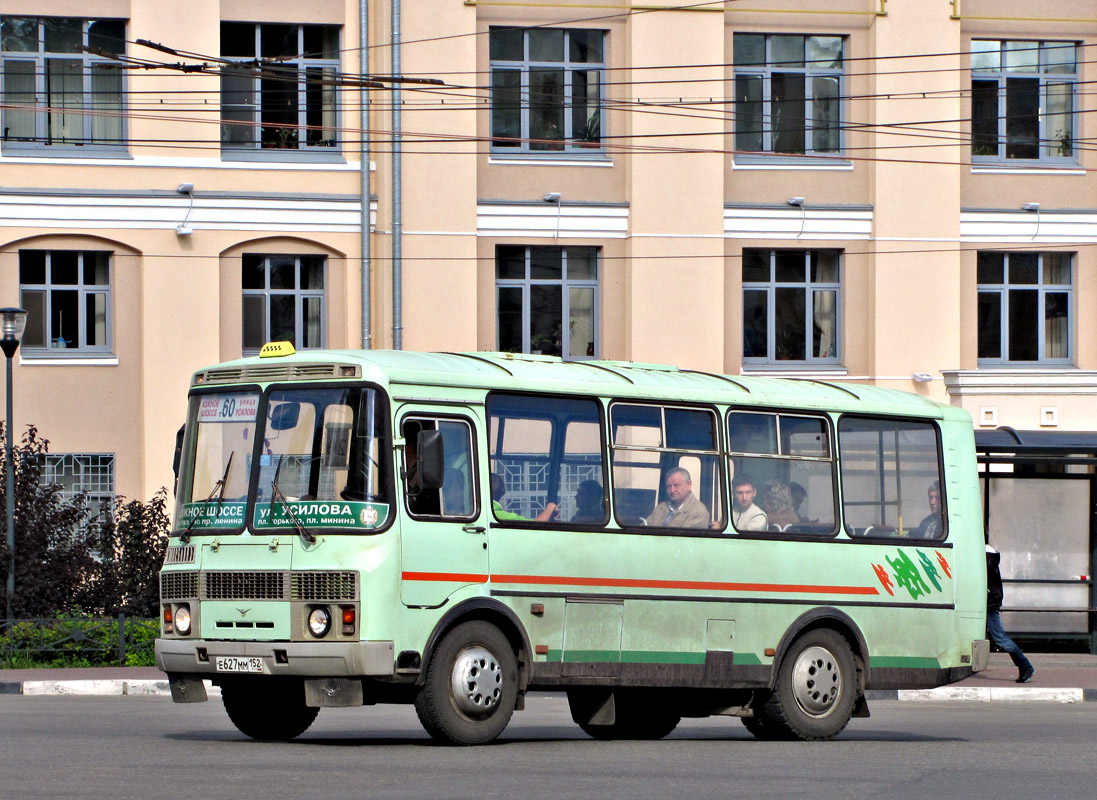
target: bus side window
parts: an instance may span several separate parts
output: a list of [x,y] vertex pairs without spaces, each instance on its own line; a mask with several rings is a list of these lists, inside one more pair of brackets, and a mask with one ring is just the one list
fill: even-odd
[[944,500],[940,493],[941,461],[936,429],[932,422],[903,419],[862,418],[843,416],[838,426],[844,518],[847,532],[854,537],[887,537],[943,539],[946,535]]
[[618,402],[611,406],[612,451],[614,503],[617,522],[624,527],[644,526],[665,529],[687,529],[710,530],[724,528],[725,502],[719,452],[717,415],[710,409]]
[[[401,430],[405,442],[403,477],[405,498],[409,512],[416,517],[439,519],[474,519],[476,510],[472,463],[472,428],[468,421],[460,419],[415,417],[404,419]],[[420,436],[425,431],[436,431],[441,435],[442,463],[442,484],[440,488],[424,486],[419,474],[418,444]]]
[[510,524],[531,523],[596,527],[603,525],[607,518],[604,494],[603,431],[599,404],[593,399],[569,396],[529,395],[494,393],[488,399],[490,472],[498,477],[499,491],[492,491],[495,519]]
[[830,445],[830,429],[826,419],[820,416],[732,410],[728,415],[728,437],[734,488],[737,476],[755,489],[754,505],[766,516],[766,529],[757,528],[758,511],[736,508],[732,520],[740,519],[740,531],[762,530],[766,532],[806,535],[830,535],[836,532],[835,488],[836,474],[833,449]]

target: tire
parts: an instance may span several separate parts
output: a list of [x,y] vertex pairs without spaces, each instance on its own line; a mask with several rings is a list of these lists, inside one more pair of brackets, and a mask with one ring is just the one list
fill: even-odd
[[303,681],[272,679],[257,679],[249,682],[226,682],[222,687],[222,702],[231,721],[240,732],[251,738],[263,741],[288,741],[305,732],[317,717],[319,709],[306,706]]
[[481,621],[470,621],[459,625],[444,635],[430,660],[423,685],[415,699],[415,709],[423,727],[434,739],[448,744],[471,745],[488,743],[501,734],[509,722],[516,704],[518,685],[517,659],[510,643],[504,634],[492,624]]
[[771,741],[786,740],[791,738],[786,732],[781,730],[772,724],[767,722],[764,716],[758,715],[759,716],[741,718],[742,723],[753,736],[758,739],[764,741]]
[[644,704],[642,697],[626,697],[622,700],[619,694],[615,699],[615,723],[608,725],[599,725],[580,723],[580,728],[591,737],[601,740],[659,740],[670,734],[679,724],[681,717],[668,710]]
[[[853,655],[845,638],[831,629],[817,629],[808,632],[795,641],[782,661],[774,690],[768,699],[761,707],[758,721],[752,724],[765,736],[772,738],[793,738],[803,740],[823,740],[835,738],[847,725],[852,715],[858,695],[858,678]],[[747,729],[758,735],[750,724]]]

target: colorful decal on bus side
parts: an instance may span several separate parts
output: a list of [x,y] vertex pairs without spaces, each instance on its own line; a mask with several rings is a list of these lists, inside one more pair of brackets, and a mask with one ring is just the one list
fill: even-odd
[[920,596],[929,596],[931,591],[930,584],[936,592],[943,592],[939,573],[943,571],[946,577],[952,578],[951,568],[943,553],[939,551],[936,554],[937,566],[924,551],[916,550],[917,562],[908,554],[900,549],[895,558],[885,555],[885,560],[891,568],[891,572],[881,564],[872,564],[874,570],[885,591],[891,596],[896,595],[892,587],[906,589],[912,599],[916,599]]

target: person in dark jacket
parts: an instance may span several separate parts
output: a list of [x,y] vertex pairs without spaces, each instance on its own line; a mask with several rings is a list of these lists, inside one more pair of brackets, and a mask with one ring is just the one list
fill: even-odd
[[986,544],[987,575],[987,634],[992,643],[1008,654],[1019,670],[1018,683],[1028,683],[1034,675],[1034,667],[1021,650],[1005,632],[1000,617],[1003,595],[1003,586],[999,567],[1001,556],[991,545]]

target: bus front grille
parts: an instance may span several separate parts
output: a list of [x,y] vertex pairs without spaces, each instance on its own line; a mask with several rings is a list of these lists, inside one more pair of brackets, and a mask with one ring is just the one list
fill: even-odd
[[168,572],[160,574],[160,592],[162,600],[174,600],[198,597],[198,572],[190,572]]
[[291,599],[295,600],[318,601],[322,600],[335,601],[352,601],[358,599],[357,572],[294,572],[291,577]]
[[285,586],[287,573],[282,571],[223,571],[223,572],[203,572],[203,599],[218,600],[284,600],[286,595]]
[[168,546],[165,557],[164,565],[189,564],[195,563],[195,546],[192,545]]
[[160,575],[161,599],[166,600],[197,598],[203,600],[270,600],[353,602],[359,599],[358,573],[350,571],[205,571],[201,572],[165,572]]
[[235,383],[251,381],[268,382],[296,379],[328,379],[338,377],[360,377],[361,373],[360,368],[354,365],[333,363],[276,363],[204,370],[195,374],[192,385]]

